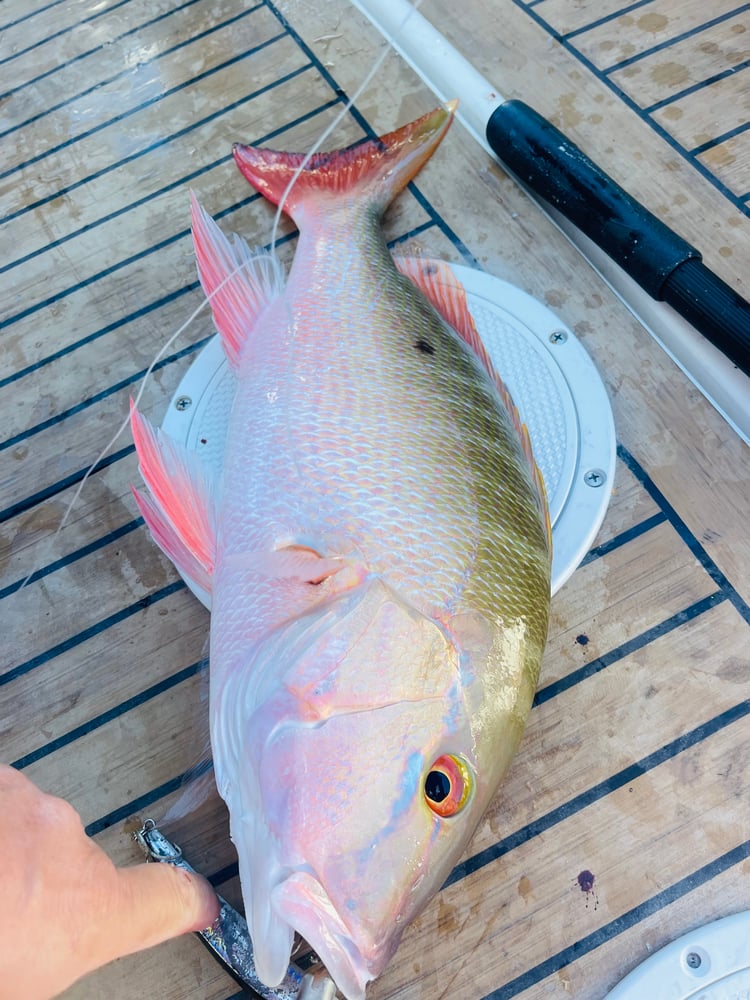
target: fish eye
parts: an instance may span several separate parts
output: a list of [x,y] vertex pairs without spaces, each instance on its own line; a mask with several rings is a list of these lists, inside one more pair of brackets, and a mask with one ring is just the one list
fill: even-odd
[[424,784],[424,794],[427,804],[433,812],[442,817],[448,817],[457,814],[467,802],[472,786],[471,774],[466,763],[454,755],[446,754],[437,758],[428,771]]

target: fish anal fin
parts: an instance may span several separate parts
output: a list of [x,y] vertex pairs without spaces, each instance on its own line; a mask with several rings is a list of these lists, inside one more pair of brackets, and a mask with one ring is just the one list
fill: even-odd
[[246,242],[236,235],[230,241],[211,217],[202,207],[195,196],[191,193],[192,232],[200,281],[205,293],[209,298],[215,324],[220,334],[224,350],[231,367],[237,369],[243,346],[250,335],[259,315],[270,301],[282,294],[285,280],[282,266],[276,256],[265,251],[251,252]]
[[521,447],[528,462],[532,480],[537,492],[540,512],[543,520],[549,551],[552,549],[552,531],[544,479],[534,458],[532,445],[527,426],[522,420],[511,394],[496,369],[484,345],[468,306],[465,289],[448,263],[443,260],[411,256],[395,256],[394,261],[400,272],[408,278],[426,297],[441,316],[473,351],[493,381],[518,435]]
[[216,548],[213,500],[198,456],[156,429],[138,411],[131,400],[131,426],[141,473],[151,495],[147,497],[135,491],[136,500],[156,542],[182,572],[208,591],[214,566]]
[[208,593],[212,590],[212,577],[206,566],[200,562],[185,544],[173,526],[150,497],[131,485],[131,490],[141,513],[152,536],[157,545],[174,564],[182,577],[188,579],[197,587]]

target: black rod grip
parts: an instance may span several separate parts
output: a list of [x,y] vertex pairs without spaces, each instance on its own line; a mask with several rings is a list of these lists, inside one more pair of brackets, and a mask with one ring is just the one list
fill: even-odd
[[679,264],[692,257],[701,258],[700,253],[635,200],[554,126],[522,101],[511,100],[498,107],[490,117],[487,127],[488,142],[497,155],[520,180],[571,221],[610,256],[654,298],[660,299],[664,281]]
[[[700,261],[696,259],[690,259],[678,267],[666,281],[663,291],[663,299],[716,346],[746,374],[750,377],[750,304]],[[750,397],[746,403],[750,410]]]
[[635,200],[557,128],[522,101],[512,99],[499,106],[490,117],[486,130],[488,143],[500,159],[519,180],[568,219],[601,248],[654,299],[667,302],[750,376],[750,305],[701,262],[701,253]]

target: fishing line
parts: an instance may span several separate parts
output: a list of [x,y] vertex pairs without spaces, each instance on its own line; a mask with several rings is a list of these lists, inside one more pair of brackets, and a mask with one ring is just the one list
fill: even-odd
[[[361,82],[330,123],[323,131],[295,170],[278,203],[272,224],[268,254],[276,256],[278,233],[284,205],[298,179],[327,138],[333,133],[374,78],[393,49],[392,44],[386,41],[382,50]],[[249,267],[250,261],[243,260],[211,291],[161,347],[147,368],[133,402],[137,406],[143,395],[147,382],[155,367],[172,345],[210,304],[215,296],[244,268]],[[111,438],[85,472],[66,508],[49,544],[53,544],[66,525],[87,481],[130,424],[129,413],[122,421]],[[416,0],[393,33],[394,42],[408,24],[413,12],[417,11],[423,0]],[[24,589],[43,563],[41,556],[17,589]],[[291,311],[289,315],[290,347],[294,341],[294,326]]]
[[[348,99],[330,124],[326,127],[295,170],[278,203],[271,230],[270,251],[274,255],[278,234],[278,229],[283,211],[283,206],[297,181],[321,146],[338,126],[374,78],[393,49],[392,43],[385,41],[382,51],[352,95]],[[398,25],[393,34],[395,42],[410,20],[412,15],[421,6],[422,0],[416,0]]]

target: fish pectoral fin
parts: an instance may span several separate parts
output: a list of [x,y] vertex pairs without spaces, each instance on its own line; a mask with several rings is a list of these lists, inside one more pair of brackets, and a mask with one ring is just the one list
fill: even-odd
[[181,573],[209,592],[215,560],[215,520],[213,499],[199,457],[158,430],[138,412],[131,400],[131,426],[142,476],[152,496],[147,496],[133,488],[135,499],[156,543],[173,562]]
[[250,571],[269,578],[296,580],[304,583],[319,584],[331,577],[340,575],[342,586],[335,589],[347,589],[364,579],[366,570],[361,563],[348,556],[324,556],[314,548],[299,544],[290,544],[269,550],[256,550],[228,555],[224,561],[234,566],[242,566]]
[[242,348],[253,328],[259,315],[269,302],[283,293],[285,278],[281,263],[274,254],[264,251],[252,252],[245,241],[235,234],[230,242],[191,192],[192,230],[200,281],[204,291],[209,299],[215,324],[220,335],[226,356],[232,368],[237,368]]

